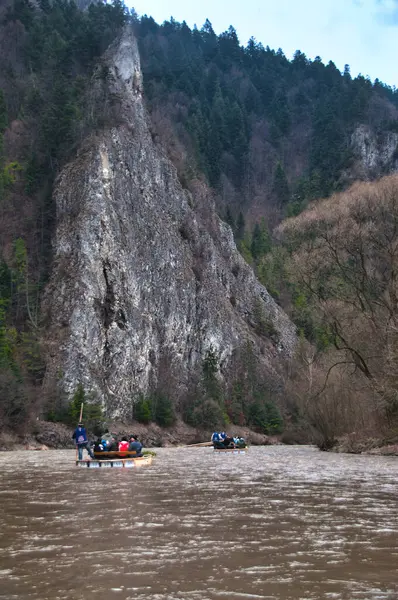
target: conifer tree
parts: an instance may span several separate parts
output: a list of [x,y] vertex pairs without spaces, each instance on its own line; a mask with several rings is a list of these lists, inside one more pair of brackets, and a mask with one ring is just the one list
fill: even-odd
[[7,112],[7,108],[3,91],[0,88],[0,135],[4,132],[6,128],[8,123]]
[[265,222],[264,217],[260,223],[256,223],[253,232],[251,246],[251,253],[255,262],[271,250],[271,242],[269,232]]
[[242,211],[240,211],[238,217],[236,227],[236,239],[239,241],[243,239],[245,232],[245,220]]
[[280,205],[285,205],[289,202],[290,196],[290,191],[285,172],[282,165],[280,161],[277,164],[276,169],[274,175],[273,188],[273,192],[276,198]]

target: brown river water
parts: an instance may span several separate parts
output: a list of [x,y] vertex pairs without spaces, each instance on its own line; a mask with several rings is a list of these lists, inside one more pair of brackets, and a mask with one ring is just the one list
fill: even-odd
[[186,449],[159,449],[152,466],[139,469],[76,469],[73,451],[0,453],[0,599],[65,600],[202,600],[373,599],[398,600],[398,458],[345,455],[322,453],[310,447],[251,447],[246,454],[213,453],[211,448]]

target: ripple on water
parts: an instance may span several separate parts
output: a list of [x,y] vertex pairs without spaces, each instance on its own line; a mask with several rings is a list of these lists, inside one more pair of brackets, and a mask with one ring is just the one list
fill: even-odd
[[0,455],[0,493],[2,508],[0,515],[0,600],[82,600],[115,598],[141,600],[214,600],[218,598],[282,600],[320,600],[325,598],[347,600],[398,600],[398,518],[396,508],[398,485],[398,461],[392,458],[326,454],[307,447],[254,447],[245,455],[214,455],[211,449],[160,449],[152,467],[135,471],[74,469],[74,451],[19,452]]

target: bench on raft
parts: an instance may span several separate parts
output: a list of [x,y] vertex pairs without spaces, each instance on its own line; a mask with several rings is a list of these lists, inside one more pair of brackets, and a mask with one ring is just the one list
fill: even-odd
[[125,459],[142,457],[142,454],[139,454],[135,451],[100,451],[98,452],[94,452],[94,457],[99,460]]

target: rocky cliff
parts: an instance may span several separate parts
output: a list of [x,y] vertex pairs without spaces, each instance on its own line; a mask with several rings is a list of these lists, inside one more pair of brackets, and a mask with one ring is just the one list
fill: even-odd
[[139,393],[146,394],[163,380],[170,381],[176,394],[185,394],[206,353],[211,348],[218,353],[222,376],[226,376],[238,349],[249,342],[257,359],[273,382],[278,382],[278,365],[293,352],[295,341],[294,327],[256,278],[237,250],[229,227],[217,217],[211,197],[203,183],[193,183],[189,192],[181,186],[173,166],[153,140],[143,98],[139,55],[132,31],[129,27],[106,54],[93,80],[93,95],[97,103],[106,96],[112,107],[112,119],[84,141],[76,158],[61,171],[55,187],[57,214],[52,273],[44,298],[47,359],[46,387],[55,387],[69,398],[80,383],[103,403],[109,417],[131,415],[131,401]]
[[398,171],[398,134],[393,131],[385,131],[378,134],[369,126],[362,124],[356,128],[351,138],[351,146],[353,150],[355,159],[353,165],[351,166],[350,179],[374,179],[380,177],[385,174]]

